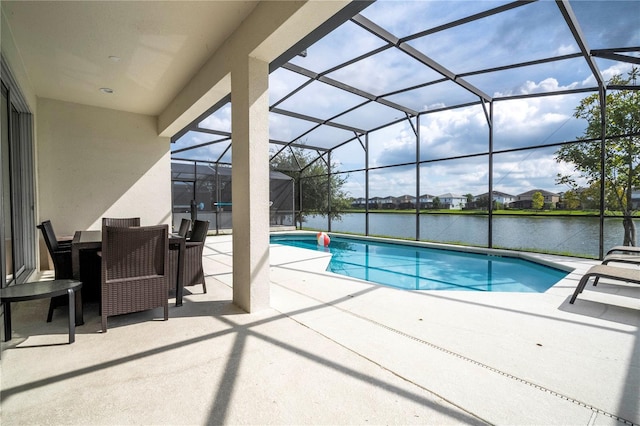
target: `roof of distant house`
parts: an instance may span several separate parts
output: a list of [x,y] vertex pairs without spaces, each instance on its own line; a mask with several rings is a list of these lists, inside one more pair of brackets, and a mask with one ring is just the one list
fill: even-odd
[[[498,191],[493,191],[493,196],[505,197],[505,198],[509,197],[514,198],[515,196],[513,195]],[[489,193],[487,192],[479,195],[474,196],[477,198],[480,197],[488,197]]]
[[559,196],[559,194],[548,191],[541,189],[534,189],[520,194],[518,194],[518,197],[522,197],[533,196],[536,192],[540,192],[543,196]]
[[450,193],[446,193],[438,196],[440,198],[459,198],[466,199],[466,197],[464,196]]

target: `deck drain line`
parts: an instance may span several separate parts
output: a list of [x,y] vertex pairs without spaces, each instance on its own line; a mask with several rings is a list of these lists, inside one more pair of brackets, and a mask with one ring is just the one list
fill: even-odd
[[540,385],[518,377],[506,372],[434,344],[401,331],[371,319],[345,309],[337,305],[337,303],[328,303],[288,287],[281,284],[276,284],[281,287],[313,300],[323,305],[330,306],[342,312],[407,338],[411,339],[429,347],[493,372],[505,377],[547,393],[553,396],[590,410],[595,413],[602,415],[615,420],[623,424],[631,426],[640,426],[640,425],[631,421],[578,400]]

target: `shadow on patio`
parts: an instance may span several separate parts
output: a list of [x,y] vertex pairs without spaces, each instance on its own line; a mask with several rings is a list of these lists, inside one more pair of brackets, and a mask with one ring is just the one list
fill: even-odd
[[112,318],[107,334],[101,334],[96,305],[85,311],[85,325],[78,328],[74,345],[58,344],[66,340],[65,311],[59,310],[50,325],[45,322],[47,301],[19,303],[15,307],[14,340],[3,344],[2,375],[2,424],[82,423],[115,424],[376,424],[511,423],[584,424],[614,421],[640,423],[638,400],[640,338],[638,310],[632,307],[602,308],[601,316],[594,313],[593,300],[566,307],[572,285],[560,283],[546,294],[473,294],[466,292],[406,292],[321,273],[326,260],[296,248],[271,247],[271,309],[248,315],[231,304],[230,237],[209,237],[205,257],[208,293],[203,295],[199,286],[188,288],[183,307],[170,307],[169,322],[162,321],[158,310]]

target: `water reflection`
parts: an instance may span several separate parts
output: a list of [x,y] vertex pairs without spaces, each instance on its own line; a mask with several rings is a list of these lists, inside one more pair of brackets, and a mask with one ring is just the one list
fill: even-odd
[[[501,216],[495,215],[493,226],[493,247],[520,250],[539,250],[571,255],[597,257],[599,253],[599,217]],[[420,239],[426,241],[482,246],[487,246],[488,236],[488,216],[424,214],[420,216]],[[415,239],[415,214],[395,214],[377,213],[370,215],[370,234],[399,238]],[[364,234],[365,215],[361,213],[342,214],[342,220],[332,222],[332,231]],[[618,218],[606,218],[605,223],[605,234],[604,245],[605,249],[622,243],[623,239],[622,221]],[[326,229],[326,218],[310,216],[305,223],[305,227],[316,229]],[[636,226],[640,228],[640,219],[636,219]]]

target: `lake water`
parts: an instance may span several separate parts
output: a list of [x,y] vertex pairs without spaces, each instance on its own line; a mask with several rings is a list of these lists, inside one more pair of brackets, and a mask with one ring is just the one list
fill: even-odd
[[[494,215],[493,220],[493,247],[523,250],[543,250],[557,253],[599,257],[599,217],[559,217],[539,216],[531,217]],[[424,214],[420,216],[420,240],[482,246],[487,246],[488,236],[488,216]],[[410,214],[371,213],[369,217],[369,234],[401,238],[415,239],[416,215]],[[360,213],[343,214],[340,221],[332,220],[331,231],[336,232],[344,232],[365,234],[365,213]],[[621,218],[606,218],[605,222],[604,235],[604,251],[613,246],[622,244],[624,233]],[[306,229],[328,230],[327,218],[319,216],[308,216],[303,224]],[[640,219],[633,221],[640,230]]]

